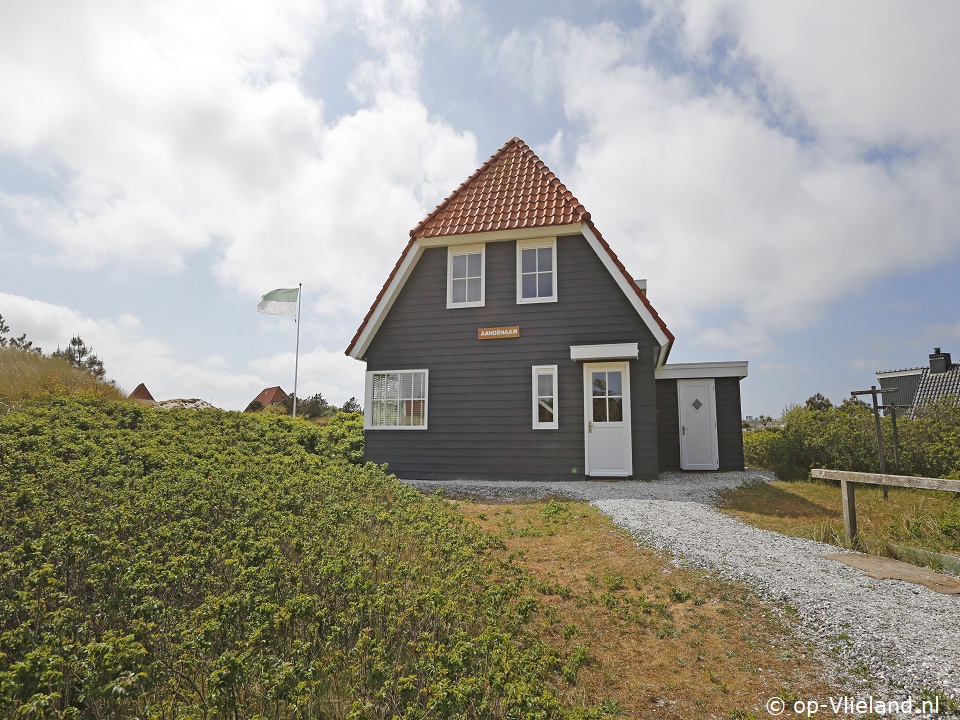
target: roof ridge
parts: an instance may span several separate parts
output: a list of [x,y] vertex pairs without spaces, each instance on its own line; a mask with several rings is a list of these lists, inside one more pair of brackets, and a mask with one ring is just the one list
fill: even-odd
[[[566,220],[574,222],[589,220],[590,214],[583,205],[547,165],[523,140],[515,136],[509,140],[494,153],[457,188],[439,203],[409,234],[411,238],[425,237],[429,234],[426,229],[432,224],[441,224],[440,231],[429,235],[445,236],[453,234],[462,234],[465,221],[461,216],[452,225],[442,226],[444,216],[448,211],[455,216],[459,208],[452,207],[458,199],[471,193],[481,195],[486,189],[486,183],[480,183],[512,149],[530,166],[534,169],[556,194],[563,205],[567,206]],[[505,220],[514,227],[530,226],[530,217],[516,218],[514,213],[502,212],[498,220]],[[496,174],[495,178],[509,181],[513,184],[522,179],[522,173],[511,172],[514,168],[512,162],[508,172]],[[477,232],[474,228],[480,222],[474,217],[467,223],[469,227],[466,232]],[[556,207],[553,207],[553,222],[546,224],[557,224]],[[468,217],[476,207],[472,202],[468,208]],[[511,193],[512,202],[516,203],[516,194]],[[536,204],[526,201],[537,209]]]

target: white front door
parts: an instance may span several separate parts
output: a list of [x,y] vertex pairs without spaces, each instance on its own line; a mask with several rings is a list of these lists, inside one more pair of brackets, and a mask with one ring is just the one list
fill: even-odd
[[584,364],[585,434],[585,475],[597,477],[629,477],[632,473],[632,453],[630,411],[629,362]]
[[715,392],[715,384],[713,379],[698,379],[696,380],[678,380],[678,392],[680,433],[681,468],[688,470],[716,470],[719,466]]

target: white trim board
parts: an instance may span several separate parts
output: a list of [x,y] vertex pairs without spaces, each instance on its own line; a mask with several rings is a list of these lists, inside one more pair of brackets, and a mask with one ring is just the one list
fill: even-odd
[[385,290],[381,299],[354,345],[350,356],[356,359],[363,359],[372,340],[389,311],[423,252],[423,247],[415,240],[394,276]]
[[620,343],[618,344],[588,345],[570,346],[571,360],[577,361],[598,360],[635,359],[639,358],[639,343]]
[[466,244],[473,244],[553,237],[582,233],[585,227],[581,222],[572,224],[551,226],[544,226],[472,233],[466,234],[441,236],[417,239],[418,243],[425,248],[434,247],[442,247]]
[[908,376],[921,375],[926,368],[915,368],[915,369],[892,371],[883,371],[875,373],[876,378],[887,378]]
[[743,378],[748,376],[748,361],[725,361],[723,362],[682,363],[669,364],[656,368],[655,375],[656,380],[667,379],[702,379],[722,377],[732,377]]

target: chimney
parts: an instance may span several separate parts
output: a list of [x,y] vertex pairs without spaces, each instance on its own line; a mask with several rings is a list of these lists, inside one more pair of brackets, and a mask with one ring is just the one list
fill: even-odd
[[941,348],[936,347],[933,354],[929,355],[930,367],[930,373],[935,374],[947,372],[951,368],[952,364],[951,355],[948,353],[941,352]]

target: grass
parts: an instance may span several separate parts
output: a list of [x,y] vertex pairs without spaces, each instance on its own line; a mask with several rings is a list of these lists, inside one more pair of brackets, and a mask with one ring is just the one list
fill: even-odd
[[[858,532],[858,549],[873,554],[893,557],[888,544],[893,543],[944,554],[960,555],[960,497],[956,493],[893,487],[889,488],[889,500],[884,500],[881,486],[859,485],[856,490],[856,501]],[[794,536],[812,539],[846,548],[850,547],[844,528],[839,484],[831,481],[808,480],[753,483],[719,493],[718,506],[725,513],[754,526]]]
[[770,696],[823,697],[841,692],[827,663],[792,635],[784,614],[763,604],[746,587],[721,580],[702,572],[674,567],[663,555],[643,547],[588,504],[552,500],[547,503],[491,504],[463,501],[456,503],[465,517],[503,540],[509,553],[531,574],[537,592],[534,622],[545,641],[570,651],[567,663],[580,666],[576,681],[558,689],[563,697],[575,703],[608,707],[613,715],[631,717],[733,718],[767,717],[764,704]]
[[114,385],[97,380],[89,374],[76,368],[63,359],[44,356],[36,353],[0,347],[0,414],[28,400],[46,397],[58,397],[93,396],[109,400],[121,400],[124,396]]

